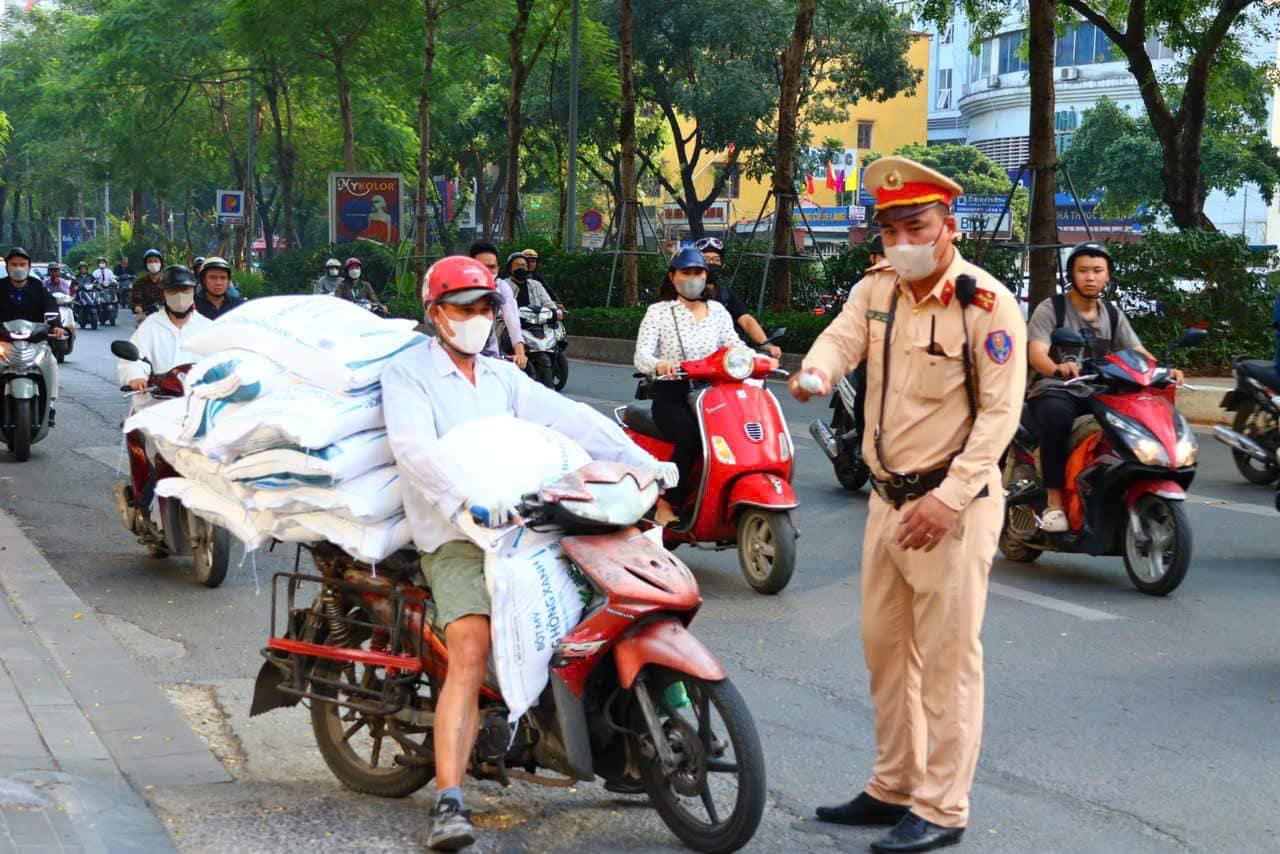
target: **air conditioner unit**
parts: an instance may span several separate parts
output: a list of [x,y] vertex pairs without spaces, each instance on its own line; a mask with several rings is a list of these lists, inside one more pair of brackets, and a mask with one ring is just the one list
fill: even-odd
[[997,74],[988,76],[987,83],[988,88],[999,88],[1001,84],[1001,77]]
[[1072,81],[1080,79],[1080,70],[1076,67],[1064,67],[1059,70],[1059,79],[1063,81]]

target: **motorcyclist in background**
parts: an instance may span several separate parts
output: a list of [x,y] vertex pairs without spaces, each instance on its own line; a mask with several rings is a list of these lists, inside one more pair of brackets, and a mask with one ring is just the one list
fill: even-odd
[[541,284],[553,301],[559,305],[560,301],[557,295],[539,272],[540,266],[540,260],[537,250],[532,248],[525,248],[521,253],[526,259],[529,278]]
[[334,295],[339,287],[343,282],[341,263],[337,258],[331,257],[325,261],[325,273],[314,282],[314,295]]
[[146,315],[146,309],[163,301],[162,285],[162,272],[164,265],[164,256],[158,249],[150,248],[144,254],[143,259],[146,272],[144,276],[135,279],[131,292],[130,301],[132,312],[141,321]]
[[358,258],[352,257],[347,259],[345,266],[346,278],[338,285],[334,296],[351,301],[364,300],[372,303],[385,311],[387,310],[378,297],[371,284],[362,279],[363,266]]
[[99,256],[97,260],[97,269],[93,272],[92,277],[94,282],[97,287],[101,288],[115,284],[116,280],[114,275],[109,266],[108,259],[104,256]]
[[780,358],[782,350],[773,344],[762,346],[768,337],[756,319],[751,315],[745,302],[726,285],[718,282],[723,267],[723,243],[719,238],[709,237],[695,242],[695,248],[703,254],[707,267],[707,292],[710,297],[724,306],[729,312],[735,326],[746,340],[776,358]]
[[200,281],[201,271],[206,260],[204,256],[197,256],[192,260],[191,267],[192,274]]
[[71,282],[61,277],[61,265],[55,262],[51,262],[48,266],[48,280],[45,284],[46,289],[51,293],[56,294],[71,295]]
[[48,323],[51,336],[58,338],[65,337],[66,332],[61,325],[59,309],[53,295],[44,288],[37,277],[32,285],[30,256],[23,247],[13,246],[5,257],[6,275],[0,279],[0,323],[16,320],[27,320],[34,323]]
[[117,279],[122,279],[126,277],[133,278],[135,274],[130,264],[129,256],[126,254],[122,254],[119,262],[116,266],[113,271]]
[[200,273],[196,277],[201,286],[196,296],[196,308],[199,313],[210,320],[214,320],[242,304],[245,300],[230,293],[232,268],[226,260],[214,255],[203,262]]

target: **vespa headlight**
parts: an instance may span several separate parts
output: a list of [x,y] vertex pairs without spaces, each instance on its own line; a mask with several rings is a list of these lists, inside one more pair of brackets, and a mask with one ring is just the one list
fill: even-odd
[[1195,464],[1198,456],[1198,442],[1189,423],[1181,413],[1175,410],[1174,414],[1175,418],[1176,441],[1175,448],[1175,468],[1189,467]]
[[1169,466],[1170,462],[1163,446],[1150,432],[1136,423],[1113,412],[1107,411],[1104,416],[1108,424],[1114,428],[1124,438],[1126,445],[1141,464],[1154,466]]
[[729,376],[737,380],[744,380],[750,377],[754,370],[755,359],[754,355],[750,350],[740,347],[735,347],[727,352],[723,361],[724,370]]

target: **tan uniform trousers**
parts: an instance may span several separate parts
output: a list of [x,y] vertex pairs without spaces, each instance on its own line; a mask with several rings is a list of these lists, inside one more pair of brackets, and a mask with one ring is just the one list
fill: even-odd
[[955,526],[932,552],[906,551],[895,545],[901,519],[914,502],[898,510],[873,493],[864,541],[862,572],[863,625],[862,636],[875,713],[878,757],[866,791],[877,799],[909,807],[920,817],[944,827],[964,827],[968,820],[970,791],[981,744],[984,698],[983,652],[980,637],[987,596],[989,571],[996,549],[1004,515],[1003,492],[997,475],[988,487],[989,496],[973,500],[959,516]]

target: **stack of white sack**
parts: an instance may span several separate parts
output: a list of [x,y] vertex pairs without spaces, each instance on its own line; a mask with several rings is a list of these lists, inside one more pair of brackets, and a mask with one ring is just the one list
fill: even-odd
[[384,320],[347,301],[307,296],[256,299],[219,319],[185,346],[202,357],[186,375],[187,396],[141,409],[126,421],[125,431],[142,430],[183,477],[160,480],[156,494],[179,498],[192,511],[227,529],[252,551],[273,539],[289,542],[331,541],[361,561],[378,561],[412,541],[400,494],[400,480],[383,427],[380,373],[398,353],[426,341],[407,320]]

